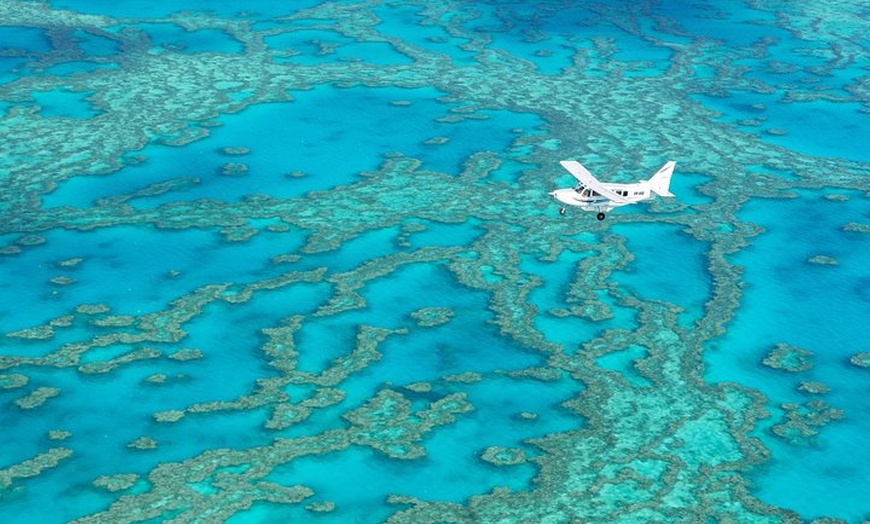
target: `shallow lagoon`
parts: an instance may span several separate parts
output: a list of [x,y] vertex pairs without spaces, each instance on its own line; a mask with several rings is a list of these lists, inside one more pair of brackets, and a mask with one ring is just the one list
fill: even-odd
[[[756,475],[763,496],[809,515],[836,513],[857,520],[865,511],[861,500],[866,474],[860,465],[870,460],[859,443],[868,430],[865,401],[869,387],[863,370],[848,363],[858,350],[867,309],[866,282],[870,282],[863,236],[843,230],[843,225],[866,216],[869,209],[865,200],[850,206],[846,202],[826,200],[823,192],[801,192],[797,199],[763,201],[747,206],[745,219],[761,224],[767,231],[735,260],[746,268],[746,305],[739,311],[727,335],[715,343],[708,356],[710,380],[730,381],[739,376],[742,382],[764,392],[769,397],[773,418],[766,426],[782,417],[781,402],[805,402],[814,396],[798,390],[801,383],[812,381],[829,385],[831,392],[816,396],[845,411],[846,416],[806,443],[790,445],[782,441],[771,441],[774,460]],[[796,373],[787,373],[761,365],[768,352],[778,343],[793,344],[812,352],[812,369]],[[812,263],[811,258],[823,254],[836,261],[836,265]],[[852,199],[862,199],[856,192],[836,192]]]

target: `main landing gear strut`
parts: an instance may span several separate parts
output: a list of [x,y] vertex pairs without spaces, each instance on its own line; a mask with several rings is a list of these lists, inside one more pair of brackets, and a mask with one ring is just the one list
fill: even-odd
[[[601,212],[599,212],[596,216],[596,217],[599,221],[603,221],[605,218],[605,213]],[[564,207],[560,208],[559,213],[561,215],[565,215],[566,213],[566,209],[567,208]]]

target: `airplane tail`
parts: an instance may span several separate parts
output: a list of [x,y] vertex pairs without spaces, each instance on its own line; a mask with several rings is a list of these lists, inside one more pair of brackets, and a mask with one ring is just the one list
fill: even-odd
[[669,161],[655,173],[647,182],[649,185],[652,192],[664,197],[671,197],[676,196],[669,191],[669,186],[675,165],[675,161]]

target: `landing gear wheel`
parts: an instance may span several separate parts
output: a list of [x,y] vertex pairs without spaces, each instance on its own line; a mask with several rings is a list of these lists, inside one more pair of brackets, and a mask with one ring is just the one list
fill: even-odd
[[566,208],[562,207],[559,212],[561,216],[566,214]]
[[600,212],[597,214],[597,218],[599,221],[603,221],[605,218],[605,213]]

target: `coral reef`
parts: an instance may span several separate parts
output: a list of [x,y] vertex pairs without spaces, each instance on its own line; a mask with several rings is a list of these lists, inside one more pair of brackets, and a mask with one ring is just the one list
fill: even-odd
[[424,327],[432,327],[444,324],[450,321],[455,315],[453,311],[447,308],[425,308],[411,313],[412,318],[416,320],[419,326]]
[[773,433],[793,444],[804,445],[811,444],[824,426],[835,420],[841,419],[846,415],[842,410],[830,407],[825,401],[814,399],[802,404],[796,404],[788,403],[781,406],[784,412],[783,420],[772,427]]
[[854,366],[861,368],[870,369],[870,353],[866,352],[862,352],[851,357],[849,362]]
[[73,454],[73,450],[66,448],[52,448],[47,451],[36,456],[5,469],[0,470],[0,488],[6,489],[10,487],[15,479],[20,479],[37,476],[45,470],[56,467],[59,463]]
[[492,446],[485,449],[481,455],[481,459],[496,466],[507,466],[525,463],[527,459],[525,452],[521,449],[506,448],[498,446]]
[[800,372],[809,370],[813,368],[812,356],[812,352],[803,348],[781,343],[776,345],[764,359],[763,364],[772,368],[790,372]]
[[123,491],[129,489],[135,484],[139,477],[138,475],[132,474],[117,474],[119,475],[107,476],[101,476],[94,480],[93,485],[103,488],[110,492]]
[[[870,165],[854,160],[796,153],[772,142],[792,132],[769,125],[764,116],[738,121],[758,134],[738,130],[696,97],[781,92],[786,103],[833,102],[869,106],[866,82],[855,79],[839,90],[797,82],[775,86],[747,73],[746,60],[763,60],[779,42],[769,38],[732,47],[693,37],[649,3],[589,6],[593,18],[664,54],[663,63],[627,58],[614,37],[584,33],[553,45],[544,20],[566,6],[546,2],[525,16],[536,26],[520,36],[526,57],[499,36],[511,34],[510,7],[483,13],[454,0],[338,2],[310,5],[273,19],[192,11],[141,19],[76,13],[39,2],[8,0],[0,4],[2,25],[40,29],[49,47],[44,51],[12,49],[6,55],[28,61],[14,80],[0,84],[4,141],[11,150],[0,158],[0,257],[13,262],[64,244],[47,262],[53,271],[40,282],[56,305],[2,334],[0,391],[16,397],[13,418],[52,409],[51,398],[71,396],[70,375],[89,388],[115,380],[135,386],[118,403],[154,396],[158,409],[118,411],[117,426],[133,419],[143,427],[115,446],[137,458],[172,455],[144,472],[88,471],[87,485],[113,497],[101,510],[69,517],[79,524],[141,521],[222,522],[258,504],[295,505],[312,513],[337,514],[347,506],[279,472],[290,463],[363,449],[381,460],[426,467],[435,437],[475,419],[485,408],[480,389],[530,382],[543,389],[568,384],[555,405],[576,426],[559,430],[547,403],[509,405],[507,418],[533,435],[508,446],[483,432],[467,445],[477,468],[534,471],[523,489],[496,485],[447,501],[391,493],[389,523],[482,522],[798,522],[797,513],[759,501],[747,477],[770,456],[756,432],[772,401],[737,383],[707,384],[702,354],[734,318],[743,298],[743,269],[730,259],[764,230],[738,216],[750,199],[793,197],[796,190],[869,191]],[[211,167],[175,166],[159,180],[133,180],[129,173],[161,161],[151,147],[184,150],[219,133],[224,118],[261,105],[286,104],[326,88],[342,93],[387,91],[389,118],[405,124],[396,135],[417,133],[415,148],[380,143],[380,163],[344,179],[301,165],[279,165],[275,180],[265,179],[254,142],[208,149],[217,159]],[[618,178],[623,167],[653,165],[665,151],[706,181],[675,202],[655,202],[644,212],[620,215],[625,226],[666,225],[702,248],[708,293],[697,306],[649,298],[616,281],[635,260],[624,235],[595,220],[560,220],[545,201],[558,160],[582,153]],[[160,270],[136,308],[126,308],[121,294],[83,292],[103,277],[86,272],[105,261],[80,245],[111,232],[160,236],[168,253],[201,232],[215,238],[191,255],[192,265],[160,265],[159,254],[144,253]],[[796,37],[820,32],[837,37],[837,45],[812,50],[823,58],[811,72],[818,77],[862,61],[860,9],[842,5],[835,17],[814,3],[801,12],[752,1]],[[805,379],[798,392],[815,395],[805,403],[781,403],[772,435],[798,445],[815,445],[825,426],[847,415],[819,399],[829,387]],[[22,455],[0,472],[0,490],[19,489],[89,444],[87,456],[99,454],[100,443],[79,443],[80,430],[64,421],[48,437],[70,445]],[[258,423],[257,436],[182,452],[171,437],[223,419]],[[85,174],[118,177],[120,189],[85,206],[43,204]],[[198,51],[184,42],[162,42],[146,28],[154,22],[187,34],[216,30],[236,51]],[[94,115],[87,118],[47,116],[33,95],[58,90],[81,96]],[[780,343],[762,361],[770,368],[799,374],[813,368],[812,351]],[[514,127],[501,151],[475,126],[502,113],[534,117],[527,129]],[[629,366],[643,384],[601,365],[599,358],[635,347],[646,352]],[[449,276],[418,293],[405,293],[403,274],[430,267]],[[405,8],[421,39],[396,37],[384,19]],[[253,258],[260,264],[228,275],[210,272],[211,256],[228,265]],[[88,38],[102,38],[117,50],[109,55],[86,55],[79,44]],[[465,147],[453,171],[426,155]],[[769,60],[774,75],[799,74],[804,66]],[[79,62],[95,68],[65,76],[53,68]],[[868,231],[867,223],[847,222],[841,229],[852,235]],[[315,184],[297,194],[268,184]],[[829,194],[826,200],[844,207],[860,199]],[[837,265],[830,255],[813,255],[809,264]],[[870,368],[867,352],[850,358],[855,367]],[[436,338],[459,328],[467,330],[453,343]],[[208,366],[228,362],[226,375],[213,377]],[[691,306],[701,312],[687,325],[680,315]],[[440,109],[426,114],[418,100],[432,99]],[[557,75],[539,65],[561,58]],[[385,369],[402,369],[401,379],[385,376]]]
[[49,387],[38,387],[26,396],[16,400],[15,403],[19,408],[26,410],[34,409],[39,407],[46,403],[48,400],[61,394],[61,390],[59,388]]

